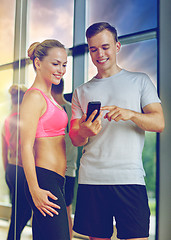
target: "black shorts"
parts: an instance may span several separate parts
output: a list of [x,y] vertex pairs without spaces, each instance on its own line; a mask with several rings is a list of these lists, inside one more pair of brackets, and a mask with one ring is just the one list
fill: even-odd
[[82,184],[78,186],[77,199],[76,209],[74,223],[74,231],[84,235],[100,238],[110,238],[113,233],[113,217],[115,217],[117,232],[117,236],[119,239],[140,238],[144,238],[149,236],[149,230],[150,212],[148,204],[148,200],[146,191],[146,187],[142,185],[87,185]]
[[74,194],[74,193],[75,177],[66,176],[65,179],[65,199],[66,205],[67,207],[71,205],[73,200]]

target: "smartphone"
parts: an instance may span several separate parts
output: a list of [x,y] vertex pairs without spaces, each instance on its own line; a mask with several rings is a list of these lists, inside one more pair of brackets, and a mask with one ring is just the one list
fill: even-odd
[[98,110],[98,111],[93,120],[92,121],[92,122],[99,116],[100,112],[101,102],[99,101],[92,101],[88,103],[87,110],[87,116],[86,121],[87,121],[89,117],[92,113],[94,110]]

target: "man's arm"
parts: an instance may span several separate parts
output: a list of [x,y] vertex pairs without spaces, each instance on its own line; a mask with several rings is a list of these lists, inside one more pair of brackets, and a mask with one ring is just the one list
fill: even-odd
[[71,121],[70,126],[70,130],[69,135],[74,146],[81,146],[85,145],[88,141],[88,139],[89,137],[97,135],[101,130],[102,129],[101,122],[102,113],[97,117],[95,121],[92,122],[97,112],[97,110],[95,110],[90,116],[86,122],[86,114],[83,115],[81,119],[75,119]]
[[162,108],[160,103],[151,103],[153,104],[149,104],[143,108],[143,113],[135,113],[132,118],[131,120],[141,128],[146,131],[156,132],[160,132],[160,133],[164,130],[165,126],[165,124],[163,112]]
[[120,120],[126,121],[129,120],[133,121],[137,126],[146,131],[157,132],[161,132],[164,130],[165,124],[163,113],[163,111],[160,103],[153,103],[146,105],[143,109],[143,113],[140,113],[127,109],[120,108],[116,106],[107,106],[100,108],[103,110],[107,110],[110,112],[106,113],[106,114],[104,118],[108,119],[109,121],[113,120],[117,122]]

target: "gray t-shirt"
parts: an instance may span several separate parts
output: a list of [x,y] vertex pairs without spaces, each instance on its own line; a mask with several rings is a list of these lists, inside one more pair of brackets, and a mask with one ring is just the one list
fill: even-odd
[[[142,153],[144,142],[145,131],[140,128],[134,123],[131,121],[121,121],[117,122],[113,121],[110,122],[106,119],[102,118],[102,129],[100,133],[95,136],[89,138],[88,142],[83,149],[83,154],[80,162],[79,177],[79,184],[99,184],[97,185],[105,184],[109,185],[120,184],[138,184],[145,185],[144,178],[145,174],[142,162]],[[81,118],[86,111],[88,102],[97,100],[101,101],[102,106],[108,106],[115,105],[119,107],[142,113],[142,108],[151,103],[159,102],[160,103],[155,86],[147,75],[143,73],[131,72],[122,69],[120,72],[108,78],[99,79],[95,78],[77,88],[74,92],[72,103],[72,119]],[[103,116],[106,112],[104,110]]]

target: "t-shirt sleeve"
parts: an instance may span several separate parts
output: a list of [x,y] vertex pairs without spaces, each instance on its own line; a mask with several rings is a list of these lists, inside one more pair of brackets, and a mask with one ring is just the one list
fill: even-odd
[[149,75],[144,74],[142,83],[141,100],[141,107],[143,108],[147,105],[153,103],[161,103],[161,101],[158,96],[156,87],[155,86],[151,80],[148,76]]
[[72,101],[72,114],[71,121],[78,118],[81,118],[84,113],[83,112],[80,105],[78,97],[78,91],[76,88],[73,94]]

